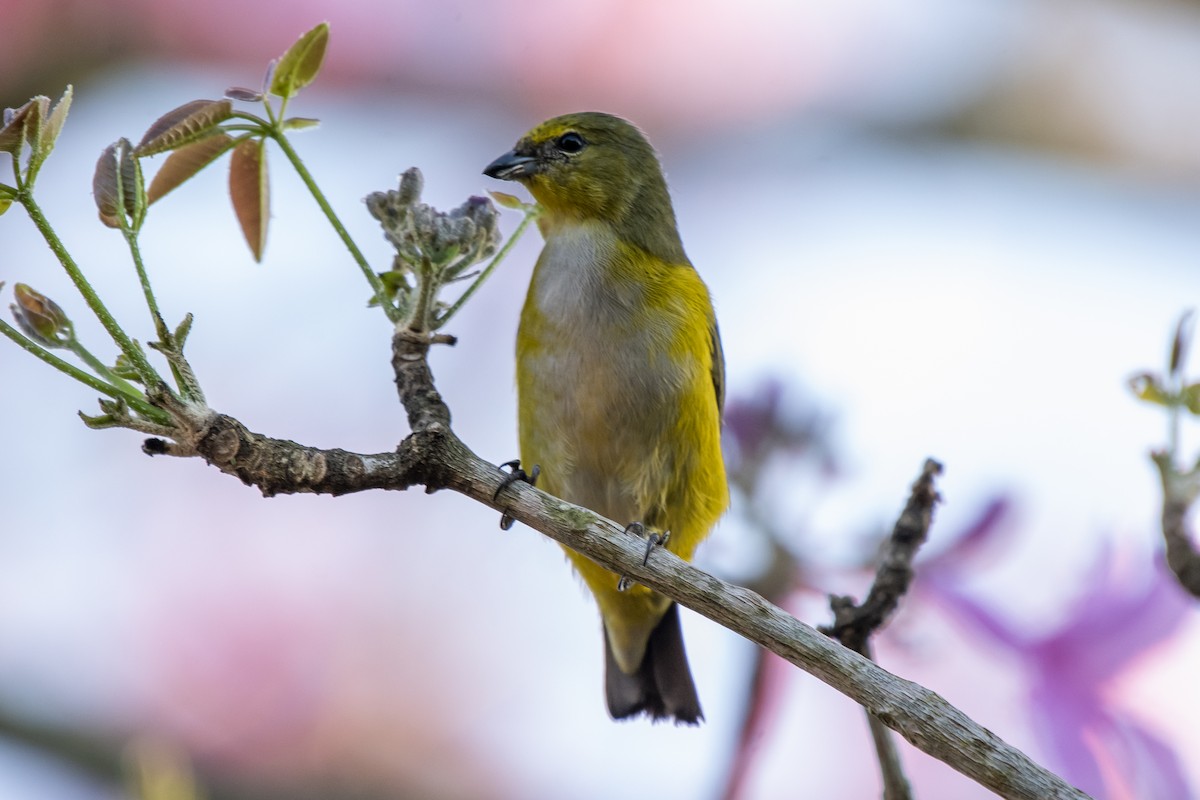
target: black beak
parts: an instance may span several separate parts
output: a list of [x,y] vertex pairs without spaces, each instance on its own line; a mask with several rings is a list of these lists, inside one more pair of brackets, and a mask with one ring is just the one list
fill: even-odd
[[531,175],[538,160],[534,156],[521,154],[513,149],[494,160],[483,170],[483,174],[493,178],[504,180],[514,180]]

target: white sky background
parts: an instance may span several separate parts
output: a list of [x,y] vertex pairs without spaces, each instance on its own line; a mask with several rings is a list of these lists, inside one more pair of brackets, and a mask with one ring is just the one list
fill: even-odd
[[[818,545],[843,556],[864,530],[890,525],[925,455],[947,464],[934,538],[958,530],[995,491],[1010,491],[1019,503],[1020,545],[981,579],[981,589],[1036,625],[1053,616],[1105,536],[1147,558],[1155,538],[1157,487],[1146,453],[1165,439],[1165,417],[1132,401],[1123,383],[1132,371],[1161,368],[1174,319],[1200,296],[1196,186],[976,144],[884,135],[829,112],[702,136],[654,135],[669,173],[687,250],[715,294],[734,395],[769,373],[794,381],[832,413],[848,475],[802,514],[822,536]],[[312,659],[315,685],[341,687],[302,716],[326,731],[299,751],[352,750],[355,732],[377,730],[380,770],[419,770],[449,741],[482,761],[451,780],[469,795],[484,785],[499,796],[538,797],[568,787],[575,797],[700,797],[718,781],[731,740],[745,645],[689,614],[686,635],[709,721],[699,732],[610,723],[603,711],[599,633],[594,613],[556,550],[529,530],[498,531],[494,515],[450,494],[265,499],[199,462],[145,458],[133,432],[88,432],[73,413],[95,411],[91,395],[12,347],[0,348],[3,474],[0,490],[0,697],[43,714],[156,721],[224,756],[280,737],[272,728],[240,730],[243,706],[224,669],[253,684],[252,667],[197,661],[192,654],[218,650],[232,619],[278,637],[284,666],[266,664],[263,681],[289,680]],[[167,320],[197,314],[189,351],[213,406],[267,435],[368,452],[390,449],[406,431],[390,378],[388,331],[380,313],[362,310],[367,288],[277,151],[272,153],[272,230],[264,263],[254,266],[236,229],[219,166],[154,209],[143,242]],[[427,201],[447,208],[494,185],[479,170],[536,120],[501,107],[322,92],[319,83],[293,109],[324,123],[295,142],[359,243],[379,265],[389,259],[384,241],[358,200],[414,163],[425,171]],[[144,338],[149,330],[119,235],[96,224],[89,177],[99,149],[122,134],[135,139],[161,110],[248,79],[213,73],[131,73],[80,88],[63,140],[40,181],[44,207],[116,313]],[[461,436],[485,459],[516,457],[511,342],[537,239],[532,235],[453,326],[461,345],[436,353],[432,364]],[[872,792],[874,775],[846,776],[866,746],[860,718],[828,691],[804,682],[787,723],[755,796],[795,797],[795,751],[812,754],[812,796],[856,798]],[[25,281],[59,301],[98,351],[109,352],[18,208],[0,220],[0,281]],[[920,768],[928,798],[989,797],[937,766]],[[1196,714],[1181,689],[1172,702],[1140,707],[1171,738]],[[992,709],[969,708],[986,725],[1026,746],[1029,738],[1001,698]],[[1193,654],[1155,665],[1129,696],[1147,697],[1146,684],[1185,686],[1179,663],[1195,663]],[[961,703],[970,685],[943,673],[931,687]],[[424,745],[397,739],[405,717],[425,719]],[[56,798],[94,798],[95,789],[56,790]],[[1186,764],[1195,735],[1172,739]],[[199,719],[179,708],[205,697]],[[718,549],[737,548],[726,524]],[[816,736],[828,724],[846,736]]]

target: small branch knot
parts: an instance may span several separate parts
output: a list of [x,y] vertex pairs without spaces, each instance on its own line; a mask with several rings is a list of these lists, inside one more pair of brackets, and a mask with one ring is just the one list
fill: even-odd
[[235,463],[240,447],[240,437],[237,430],[227,427],[220,430],[214,435],[209,437],[206,449],[209,460],[221,467],[229,466]]
[[310,486],[318,484],[323,481],[327,472],[327,464],[324,454],[315,450],[300,450],[293,453],[287,466],[286,474],[300,486]]

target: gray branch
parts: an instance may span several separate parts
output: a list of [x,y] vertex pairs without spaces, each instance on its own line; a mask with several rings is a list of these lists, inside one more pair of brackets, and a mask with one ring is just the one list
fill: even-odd
[[398,391],[415,431],[392,453],[365,455],[309,447],[252,433],[232,417],[159,399],[177,422],[173,442],[150,438],[144,447],[148,453],[198,457],[270,495],[293,492],[340,494],[368,489],[404,489],[421,484],[430,492],[447,488],[509,515],[613,571],[649,587],[784,658],[862,705],[870,714],[922,750],[1005,798],[1020,800],[1084,800],[1088,797],[999,738],[930,690],[892,674],[802,622],[748,589],[727,583],[659,547],[644,565],[645,541],[590,510],[561,501],[525,483],[513,483],[495,497],[507,473],[473,453],[449,428],[450,413],[434,386],[426,358],[430,344],[446,338],[403,330],[393,338],[393,360]]

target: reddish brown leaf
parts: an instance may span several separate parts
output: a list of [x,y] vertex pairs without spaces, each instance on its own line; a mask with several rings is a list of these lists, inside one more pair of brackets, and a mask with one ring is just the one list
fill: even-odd
[[[119,214],[125,213],[132,217],[137,213],[140,178],[137,160],[132,156],[129,140],[121,139],[105,149],[98,160],[93,179],[93,192],[101,220],[107,227],[120,228]],[[118,175],[120,175],[120,190],[118,190]],[[124,208],[120,207],[123,199]]]
[[38,95],[19,108],[6,110],[4,127],[0,129],[0,151],[19,155],[26,141],[33,143],[41,128],[43,115],[48,107],[48,98]]
[[1192,334],[1192,322],[1193,314],[1192,310],[1188,310],[1183,313],[1178,322],[1173,340],[1169,361],[1169,372],[1173,375],[1178,375],[1186,359]]
[[185,104],[162,116],[149,128],[134,151],[137,156],[143,157],[175,149],[209,135],[214,127],[233,115],[232,101],[226,100],[198,100]]
[[260,102],[263,98],[263,94],[258,91],[242,87],[229,87],[225,93],[225,97],[234,100],[249,102]]
[[0,152],[7,152],[15,155],[19,154],[24,142],[24,121],[29,112],[30,104],[29,103],[17,109],[5,109],[5,123],[0,129]]
[[265,247],[269,209],[269,197],[264,140],[250,139],[242,142],[234,148],[230,165],[230,194],[233,206],[244,235],[256,261],[260,261]]
[[235,139],[223,133],[217,133],[178,148],[168,156],[154,176],[147,193],[147,203],[152,204],[189,179],[233,147]]

